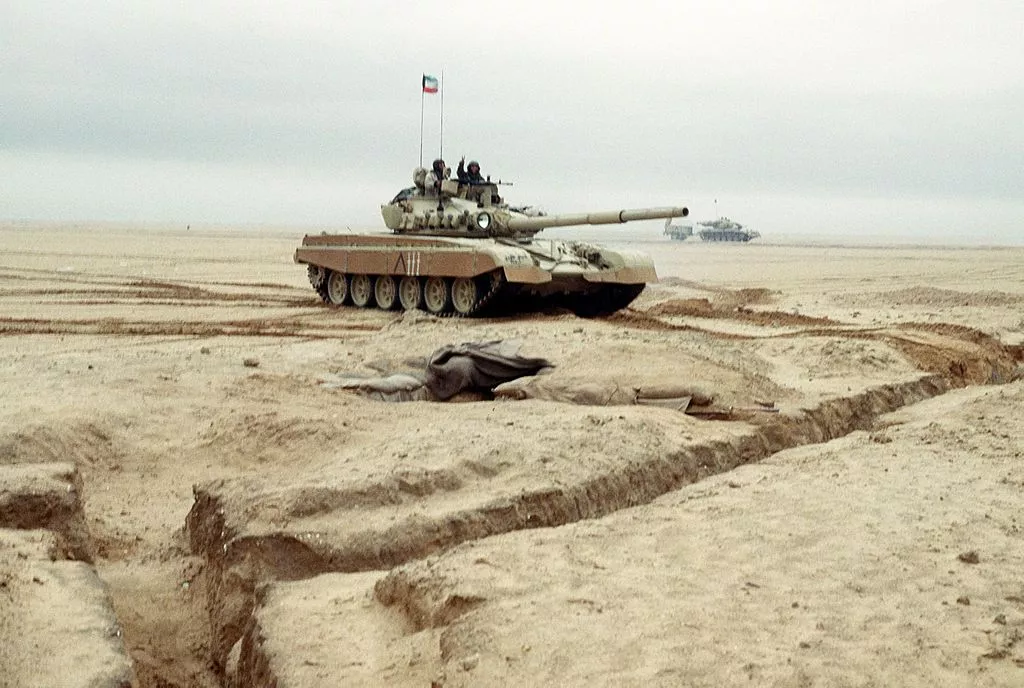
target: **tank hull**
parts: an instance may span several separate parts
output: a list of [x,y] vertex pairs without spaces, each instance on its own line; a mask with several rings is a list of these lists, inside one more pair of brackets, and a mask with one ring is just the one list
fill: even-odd
[[[599,315],[623,308],[640,294],[646,283],[658,281],[652,258],[640,252],[611,250],[581,242],[535,239],[527,242],[490,238],[475,239],[384,234],[305,235],[293,259],[308,266],[311,285],[328,304],[386,308],[419,308],[439,314],[473,315],[492,310],[520,311],[562,305],[582,315]],[[408,298],[393,300],[389,295],[398,290]],[[412,298],[417,286],[420,297]]]
[[702,240],[706,242],[748,242],[758,237],[759,234],[746,231],[703,231],[698,234]]

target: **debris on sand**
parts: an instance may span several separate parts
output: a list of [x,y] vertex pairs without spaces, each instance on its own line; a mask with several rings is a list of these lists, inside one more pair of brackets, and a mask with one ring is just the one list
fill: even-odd
[[964,552],[958,555],[958,560],[964,563],[971,564],[978,564],[980,560],[977,552],[972,550],[970,551]]

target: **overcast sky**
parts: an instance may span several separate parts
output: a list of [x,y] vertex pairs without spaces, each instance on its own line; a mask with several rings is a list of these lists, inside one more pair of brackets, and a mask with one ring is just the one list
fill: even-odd
[[421,95],[421,74],[443,75],[443,155],[453,167],[462,154],[480,161],[485,174],[515,182],[504,194],[510,201],[539,204],[550,212],[686,204],[699,221],[722,213],[767,233],[854,232],[1021,243],[1024,232],[1024,4],[1020,0],[841,2],[802,0],[630,2],[368,2],[295,0],[280,2],[70,0],[59,2],[0,0],[0,218],[382,227],[378,207],[408,183],[420,156],[421,103],[424,107],[424,162],[439,153],[442,95]]

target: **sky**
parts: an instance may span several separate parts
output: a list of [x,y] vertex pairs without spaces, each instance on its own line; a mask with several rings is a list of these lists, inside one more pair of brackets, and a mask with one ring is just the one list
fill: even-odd
[[[962,239],[964,243],[1024,243],[1024,4],[1018,0],[843,2],[827,0],[564,2],[468,2],[262,1],[0,0],[0,219],[383,228],[378,207],[411,182],[413,168],[441,154],[453,169],[462,155],[479,161],[484,174],[506,182],[505,199],[557,212],[686,204],[694,221],[725,215],[766,233],[851,234]],[[423,73],[441,78],[441,94],[422,94]]]

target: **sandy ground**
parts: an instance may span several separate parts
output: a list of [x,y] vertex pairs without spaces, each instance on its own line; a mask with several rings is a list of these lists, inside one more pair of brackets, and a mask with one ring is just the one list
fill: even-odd
[[[108,587],[141,686],[517,685],[1024,685],[1024,578],[1021,345],[1024,340],[1024,250],[648,243],[662,277],[626,312],[593,321],[559,313],[463,320],[322,306],[291,257],[300,233],[0,226],[0,463],[72,461],[79,470],[96,571]],[[656,384],[692,385],[714,397],[719,420],[637,405],[586,406],[542,400],[385,403],[320,384],[340,374],[377,374],[413,368],[444,344],[514,338],[556,365],[551,380],[568,385],[591,380],[625,389]]]

